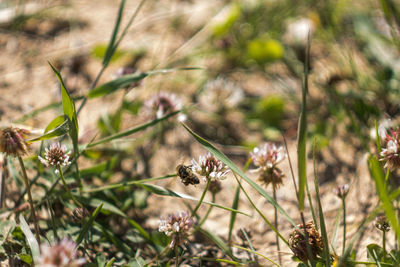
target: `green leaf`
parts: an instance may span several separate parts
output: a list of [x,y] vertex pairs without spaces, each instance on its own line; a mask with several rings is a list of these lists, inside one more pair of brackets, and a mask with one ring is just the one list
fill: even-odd
[[379,161],[375,155],[370,155],[368,159],[369,169],[371,175],[375,182],[377,191],[378,191],[379,198],[382,203],[386,216],[394,230],[400,243],[400,228],[398,218],[395,212],[392,204],[389,198],[388,193],[386,189],[385,175],[383,171]]
[[32,265],[33,261],[32,257],[30,256],[32,255],[26,254],[18,254],[18,258],[29,265]]
[[[150,184],[148,184],[138,183],[137,185],[150,192],[154,194],[166,196],[176,197],[190,200],[198,202],[200,200],[196,198],[182,193],[177,192],[158,186]],[[251,217],[251,216],[243,212],[233,209],[217,204],[210,202],[204,201],[202,202],[222,209],[223,209],[236,213],[238,213]]]
[[142,80],[148,76],[159,74],[164,74],[181,70],[197,70],[200,68],[178,68],[176,69],[165,69],[146,72],[130,74],[122,76],[100,86],[95,88],[88,93],[88,98],[94,98],[110,94],[131,84]]
[[93,224],[96,218],[100,212],[103,206],[103,203],[100,203],[96,209],[92,214],[83,227],[78,237],[75,242],[76,242],[77,246],[81,243],[83,239],[89,230],[89,229]]
[[189,127],[182,123],[184,127],[203,147],[220,160],[226,165],[234,172],[244,179],[247,183],[257,191],[274,206],[275,206],[280,213],[295,227],[298,227],[295,223],[280,205],[269,195],[268,195],[266,191],[245,175],[229,158],[210,143],[192,131]]
[[306,111],[307,104],[308,82],[308,69],[309,65],[310,45],[310,41],[308,41],[306,53],[306,59],[304,65],[304,74],[302,90],[302,103],[298,129],[297,152],[298,174],[299,184],[298,201],[300,211],[304,210],[305,189],[307,181],[306,166],[306,146],[307,124],[307,109]]
[[20,214],[19,217],[21,230],[22,230],[26,238],[31,250],[33,258],[33,261],[36,263],[38,260],[40,256],[40,250],[38,242],[34,236],[22,214]]
[[50,63],[49,64],[59,80],[61,85],[63,113],[69,118],[70,122],[70,126],[69,133],[73,143],[74,148],[74,152],[78,154],[79,153],[78,146],[78,132],[79,134],[78,122],[75,107],[74,101],[71,98],[66,88],[61,75],[55,67]]
[[53,120],[46,128],[45,130],[45,134],[42,135],[38,137],[28,140],[27,141],[28,143],[32,143],[38,141],[46,140],[61,136],[67,133],[70,129],[70,123],[69,118],[65,117],[65,115],[61,115]]
[[115,51],[114,47],[117,36],[119,29],[121,21],[123,14],[125,4],[125,0],[122,0],[120,5],[117,18],[110,41],[107,48],[103,61],[103,66],[107,66],[111,59]]
[[[236,213],[232,212],[230,218],[229,229],[228,240],[230,243],[231,239],[232,233],[234,226],[236,218]],[[235,192],[235,196],[233,201],[232,208],[233,209],[237,210],[239,205],[240,187],[239,185],[238,185]]]
[[385,254],[383,250],[379,245],[375,244],[369,244],[367,247],[367,253],[368,259],[375,262],[379,265],[380,265],[380,261],[384,261],[385,257]]

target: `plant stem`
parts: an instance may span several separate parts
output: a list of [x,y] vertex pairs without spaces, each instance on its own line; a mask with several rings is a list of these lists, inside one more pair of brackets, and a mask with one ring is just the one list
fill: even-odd
[[69,196],[73,201],[75,204],[82,208],[83,207],[81,203],[78,201],[76,199],[72,194],[68,186],[64,177],[63,172],[61,166],[58,166],[58,170],[63,184],[65,189],[67,192]]
[[343,240],[342,255],[343,255],[345,251],[346,235],[346,210],[345,197],[342,197],[343,216]]
[[36,214],[34,207],[31,191],[29,182],[24,164],[22,159],[19,155],[18,158],[23,174],[25,184],[27,193],[28,193],[28,198],[30,206],[33,219],[36,236],[39,246],[41,245],[38,222]]
[[[202,219],[198,225],[198,227],[201,227],[207,219],[213,208],[213,207],[214,206],[210,205],[208,210],[206,214]],[[215,201],[215,195],[213,192],[212,197],[212,203],[216,202]]]
[[382,231],[382,244],[384,256],[386,256],[386,232],[384,231]]
[[205,195],[207,191],[210,184],[211,179],[207,178],[207,183],[205,188],[196,207],[195,208],[192,213],[192,217],[196,215],[196,211],[197,212],[205,197]]
[[176,267],[180,266],[179,265],[179,247],[177,246],[175,246],[175,250],[176,260]]
[[[278,260],[280,265],[282,265],[282,261],[280,251],[279,237],[280,236],[276,235],[276,243],[278,255]],[[274,206],[274,225],[277,231],[278,231],[278,214],[276,206]],[[273,197],[275,201],[276,202],[277,202],[276,191],[276,189],[274,185],[273,186]]]

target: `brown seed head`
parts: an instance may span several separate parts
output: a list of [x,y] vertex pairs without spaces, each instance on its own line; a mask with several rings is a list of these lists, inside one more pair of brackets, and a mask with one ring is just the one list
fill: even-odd
[[25,155],[29,153],[28,149],[28,145],[25,140],[26,136],[30,133],[29,132],[28,130],[11,127],[9,127],[0,131],[0,152],[1,152],[5,153],[8,157],[10,155],[16,157]]
[[[301,231],[295,229],[290,235],[289,241],[289,245],[291,249],[295,255],[297,257],[304,262],[308,261],[309,257],[307,250],[307,245],[305,235],[303,235],[304,231],[304,227],[301,223],[298,227]],[[308,222],[305,227],[308,237],[308,242],[310,246],[312,254],[314,258],[322,252],[323,248],[323,242],[321,236],[315,228],[314,222]]]
[[75,208],[73,212],[72,217],[75,222],[81,222],[86,218],[90,216],[90,215],[89,211],[85,208],[78,207],[76,208]]
[[381,215],[376,218],[374,222],[374,226],[379,230],[383,232],[388,232],[390,230],[390,226],[389,222],[386,217],[387,216]]

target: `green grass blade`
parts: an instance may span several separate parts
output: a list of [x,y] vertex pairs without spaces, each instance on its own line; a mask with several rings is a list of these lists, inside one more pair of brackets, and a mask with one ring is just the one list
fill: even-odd
[[234,247],[238,248],[239,249],[244,250],[250,253],[252,253],[261,257],[267,260],[273,264],[275,265],[273,266],[277,266],[279,267],[280,265],[274,261],[270,259],[264,255],[253,250],[251,250],[247,248],[235,245]]
[[45,130],[45,134],[35,138],[27,140],[28,143],[32,143],[38,141],[46,140],[50,139],[64,135],[69,132],[70,128],[70,123],[69,118],[65,119],[64,115],[61,115],[53,120],[46,128]]
[[310,40],[308,40],[307,48],[306,53],[306,59],[304,65],[304,73],[302,91],[302,103],[298,129],[297,151],[298,173],[299,185],[298,192],[299,210],[302,211],[304,210],[305,189],[307,181],[306,166],[306,155],[307,121],[307,115],[306,110],[307,104],[308,82],[309,54],[310,56]]
[[26,238],[32,253],[34,263],[36,263],[40,256],[40,250],[38,242],[34,236],[22,214],[19,215],[20,225],[21,229],[25,235]]
[[83,239],[89,230],[89,229],[93,224],[96,218],[100,212],[103,206],[103,203],[101,203],[92,214],[88,220],[83,227],[77,238],[75,242],[76,242],[77,246],[81,243]]
[[[190,200],[198,202],[200,200],[196,198],[182,193],[177,192],[158,186],[150,184],[138,183],[137,185],[141,187],[151,193],[158,195],[174,197]],[[250,215],[243,212],[214,203],[206,201],[201,202],[203,203],[232,212],[242,214],[246,216],[251,217]]]
[[222,251],[232,259],[236,261],[237,260],[239,260],[234,256],[229,247],[223,240],[211,232],[201,228],[198,228],[197,230],[210,240],[216,244]]
[[400,229],[398,219],[392,204],[389,198],[388,193],[386,189],[385,176],[380,163],[376,156],[370,155],[368,160],[369,168],[370,173],[375,182],[376,188],[378,192],[379,198],[382,203],[384,211],[395,232],[399,243],[400,241]]
[[377,148],[378,150],[378,155],[381,151],[381,145],[379,133],[378,128],[377,121],[375,121],[375,125],[376,141]]
[[87,148],[91,148],[100,144],[107,143],[113,140],[121,138],[132,134],[143,130],[149,127],[153,126],[162,121],[166,120],[171,117],[174,116],[180,112],[181,111],[176,111],[157,119],[153,120],[149,122],[126,130],[104,138],[96,142],[91,143],[87,145]]
[[317,200],[320,225],[322,238],[323,238],[324,250],[324,254],[326,265],[327,266],[331,266],[331,261],[329,249],[329,242],[327,233],[326,228],[324,216],[322,207],[320,195],[319,186],[316,170],[316,159],[315,155],[316,147],[316,141],[314,138],[313,153],[313,159],[314,179],[314,183],[316,194],[316,198]]
[[102,209],[110,212],[120,216],[126,219],[130,225],[138,231],[148,242],[152,243],[152,240],[148,232],[139,225],[138,223],[131,219],[122,211],[117,207],[109,203],[99,199],[91,198],[92,199],[87,199],[85,203],[86,203],[91,206],[96,206],[100,203],[101,206],[102,204]]
[[107,66],[109,63],[115,51],[114,48],[115,43],[119,29],[122,18],[125,5],[125,0],[122,0],[120,5],[116,22],[111,36],[110,41],[107,47],[107,48],[103,61],[103,66]]
[[294,222],[281,206],[269,195],[268,195],[266,191],[253,181],[244,174],[228,157],[215,147],[209,142],[198,135],[192,131],[189,127],[182,123],[184,127],[203,147],[229,167],[233,172],[237,174],[241,177],[251,186],[273,205],[274,205],[281,214],[295,227],[298,227]]
[[164,74],[177,71],[184,70],[197,70],[200,68],[175,68],[173,69],[167,69],[157,70],[146,72],[130,74],[117,78],[109,82],[99,86],[95,88],[88,93],[88,98],[95,98],[114,93],[115,92],[120,89],[122,89],[131,84],[142,80],[148,76],[159,74]]
[[[231,240],[232,234],[234,226],[236,219],[236,213],[232,212],[230,218],[229,228],[228,241],[230,244]],[[233,209],[237,210],[239,205],[240,188],[239,184],[236,189],[234,198],[232,206],[232,210]]]
[[64,114],[68,117],[71,123],[69,133],[73,143],[74,148],[74,152],[78,154],[79,153],[78,146],[78,136],[79,130],[77,117],[75,107],[74,101],[73,100],[70,96],[66,88],[61,75],[57,69],[50,63],[49,64],[59,80],[61,85],[62,99],[62,105]]

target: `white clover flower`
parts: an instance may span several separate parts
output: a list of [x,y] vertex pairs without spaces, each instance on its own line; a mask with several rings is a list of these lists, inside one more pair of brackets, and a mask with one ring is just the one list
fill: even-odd
[[155,95],[147,101],[144,104],[144,106],[148,113],[149,113],[157,118],[160,118],[168,114],[182,109],[183,105],[181,99],[176,96],[175,94],[171,94],[166,92],[161,92],[156,95]]
[[400,148],[400,133],[399,129],[395,130],[391,128],[390,133],[386,133],[386,138],[382,141],[382,145],[386,145],[386,147],[383,147],[381,153],[380,152],[381,159],[379,160],[385,162],[384,168],[387,168],[392,170],[400,167],[400,156],[399,152]]
[[242,88],[238,86],[234,83],[226,79],[220,77],[216,79],[207,83],[204,87],[204,91],[199,97],[199,103],[207,110],[213,112],[223,108],[236,108],[239,103],[243,100],[244,96],[244,92]]
[[196,160],[192,159],[191,164],[192,162],[192,170],[198,174],[204,177],[205,182],[209,179],[213,180],[217,179],[221,180],[225,179],[229,171],[228,167],[224,164],[218,159],[214,156],[209,153],[207,154],[199,157],[198,163]]
[[285,175],[277,166],[280,162],[284,160],[286,156],[286,152],[282,146],[277,147],[274,143],[265,143],[264,145],[254,148],[250,155],[252,159],[254,165],[258,168],[251,171],[259,174],[258,180],[263,183],[267,186],[271,184],[276,188],[284,182],[282,180]]
[[38,156],[38,159],[46,166],[52,166],[56,168],[54,173],[58,173],[58,167],[62,166],[66,166],[70,164],[70,158],[69,157],[70,151],[67,151],[67,149],[65,145],[60,146],[60,143],[54,143],[50,145],[50,147],[45,149],[45,153],[44,158]]
[[178,246],[183,246],[187,239],[194,224],[194,221],[192,217],[190,217],[189,213],[183,211],[180,213],[178,212],[174,214],[170,214],[164,219],[161,218],[159,224],[159,232],[164,232],[167,236],[171,236],[171,242],[169,246],[171,248]]
[[257,147],[256,146],[250,154],[252,158],[254,165],[259,167],[263,167],[272,168],[285,159],[286,156],[286,152],[285,152],[283,147],[281,146],[277,147],[275,144],[271,143],[265,143],[264,145]]
[[76,244],[72,241],[67,239],[63,239],[60,243],[51,245],[46,244],[42,244],[40,248],[41,252],[40,257],[38,261],[38,266],[43,267],[78,267],[84,264],[87,261],[83,258],[77,259]]

